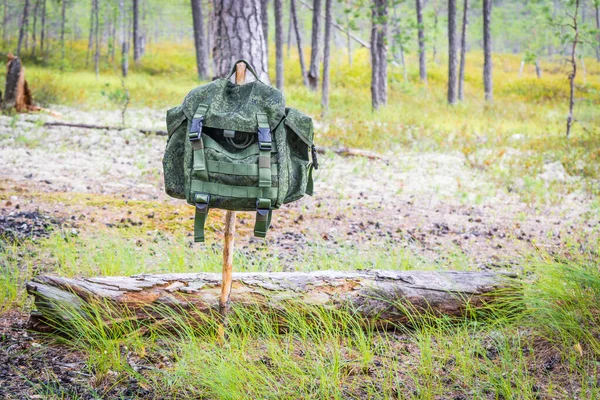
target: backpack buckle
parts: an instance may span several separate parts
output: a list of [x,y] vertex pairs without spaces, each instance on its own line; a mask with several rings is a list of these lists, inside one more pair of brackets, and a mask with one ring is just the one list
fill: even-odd
[[258,130],[258,135],[259,149],[262,150],[272,150],[272,137],[270,128],[263,128],[259,127]]
[[203,126],[203,122],[204,118],[203,116],[198,118],[193,118],[189,132],[189,140],[191,141],[195,141],[200,139],[201,137],[201,133]]
[[206,193],[195,193],[194,198],[194,202],[196,207],[200,212],[205,213],[207,212],[209,203],[210,201],[210,194]]
[[263,217],[266,217],[271,208],[271,200],[269,199],[262,198],[258,198],[256,204],[256,210],[259,215]]

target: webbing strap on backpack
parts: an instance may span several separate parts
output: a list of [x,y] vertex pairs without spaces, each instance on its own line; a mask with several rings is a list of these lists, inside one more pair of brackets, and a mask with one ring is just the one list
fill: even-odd
[[[208,182],[208,172],[206,166],[204,147],[202,136],[202,132],[204,117],[209,107],[204,104],[199,104],[194,115],[188,135],[193,151],[192,189],[197,183]],[[195,205],[194,232],[194,242],[204,242],[204,227],[208,212],[210,196],[207,192],[192,191]]]
[[258,164],[259,192],[262,194],[257,198],[256,207],[256,218],[254,230],[254,236],[265,238],[270,225],[272,213],[271,206],[272,191],[271,184],[271,161],[272,137],[267,115],[264,113],[257,113],[258,131],[258,137],[259,155]]

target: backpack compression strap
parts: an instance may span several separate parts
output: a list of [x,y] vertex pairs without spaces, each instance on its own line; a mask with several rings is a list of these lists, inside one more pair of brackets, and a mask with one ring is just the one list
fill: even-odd
[[[209,106],[203,104],[199,104],[194,115],[189,132],[189,138],[193,151],[192,191],[194,186],[194,182],[208,182],[208,175],[206,165],[202,135],[203,121]],[[195,205],[194,232],[194,242],[204,242],[204,227],[208,212],[210,197],[208,193],[193,191],[192,194]]]
[[257,198],[256,207],[256,220],[254,230],[254,235],[258,237],[265,237],[270,225],[272,213],[272,206],[270,193],[272,192],[271,183],[271,162],[272,136],[267,115],[263,113],[257,113],[259,156],[258,162],[259,192],[262,194]]

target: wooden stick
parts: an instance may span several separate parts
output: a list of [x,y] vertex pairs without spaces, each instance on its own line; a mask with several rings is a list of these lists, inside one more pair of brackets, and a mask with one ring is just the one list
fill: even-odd
[[[219,310],[222,317],[222,324],[219,328],[219,335],[223,341],[226,336],[224,331],[227,324],[227,317],[230,307],[230,298],[232,282],[233,258],[236,215],[236,211],[227,211],[225,218],[223,261],[222,276],[222,282],[221,293],[219,301]],[[236,65],[236,71],[235,78],[236,84],[241,85],[246,82],[246,64],[241,62]]]

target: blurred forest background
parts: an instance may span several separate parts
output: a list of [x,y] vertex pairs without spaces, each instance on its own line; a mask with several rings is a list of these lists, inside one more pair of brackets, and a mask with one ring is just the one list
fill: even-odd
[[278,209],[266,242],[251,238],[253,216],[239,213],[234,271],[403,270],[509,272],[519,276],[523,292],[506,303],[467,311],[463,319],[405,311],[408,323],[383,332],[351,313],[291,308],[273,313],[233,312],[227,346],[222,346],[213,324],[191,325],[184,314],[177,321],[176,338],[161,325],[118,320],[107,329],[100,309],[92,306],[86,319],[75,313],[60,335],[39,336],[25,330],[32,305],[24,284],[42,274],[82,277],[221,270],[223,213],[210,211],[206,245],[193,247],[191,207],[164,194],[161,160],[165,146],[165,111],[179,104],[191,89],[222,75],[236,57],[217,54],[225,20],[219,11],[228,0],[0,0],[0,66],[13,54],[20,56],[34,101],[46,110],[21,114],[6,109],[0,120],[0,398],[118,398],[216,398],[589,399],[600,398],[600,273],[600,0],[244,0],[253,17],[239,32],[245,44],[263,40],[268,56],[251,59],[262,78],[283,90],[287,104],[313,116],[321,167],[315,174],[315,195]]

